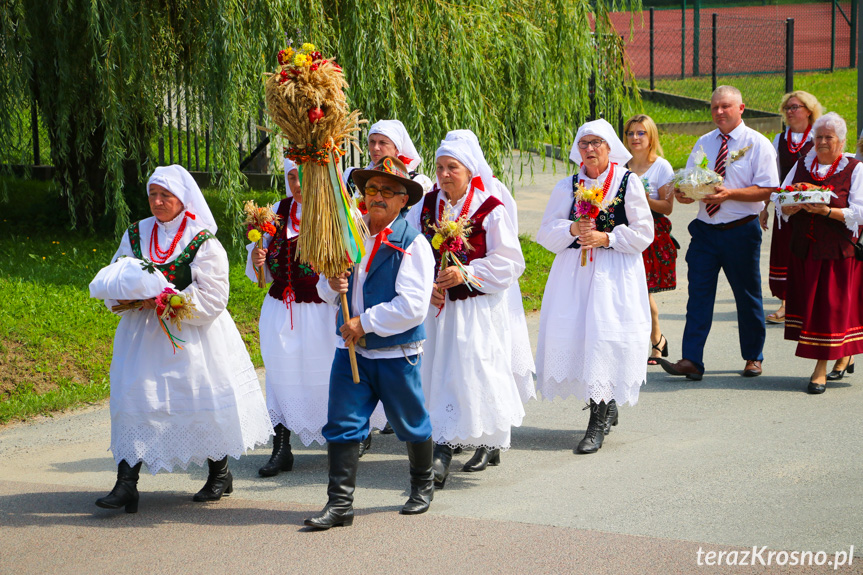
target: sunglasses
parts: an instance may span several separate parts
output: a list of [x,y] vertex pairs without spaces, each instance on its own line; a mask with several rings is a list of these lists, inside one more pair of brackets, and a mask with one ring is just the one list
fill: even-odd
[[365,196],[373,197],[379,194],[385,199],[390,199],[397,195],[406,195],[406,192],[398,192],[388,189],[379,188],[367,185],[363,192]]

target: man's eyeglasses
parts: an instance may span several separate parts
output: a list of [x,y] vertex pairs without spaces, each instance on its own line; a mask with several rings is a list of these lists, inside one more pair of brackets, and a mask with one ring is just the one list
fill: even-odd
[[595,139],[597,140],[585,141],[578,141],[578,148],[585,150],[592,146],[595,149],[597,149],[603,145],[605,141],[601,139]]
[[800,109],[805,108],[805,106],[797,105],[789,105],[782,108],[787,112],[794,112]]
[[628,131],[627,133],[626,131],[626,136],[631,138],[636,136],[640,138],[641,138],[647,135],[647,131]]
[[367,185],[364,189],[364,195],[371,197],[377,196],[379,194],[385,199],[390,199],[397,195],[406,195],[405,192],[398,192],[388,189],[384,189],[371,186]]

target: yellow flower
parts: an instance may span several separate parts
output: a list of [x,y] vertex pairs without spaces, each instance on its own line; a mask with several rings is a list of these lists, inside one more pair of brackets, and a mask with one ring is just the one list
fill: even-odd
[[315,47],[313,44],[309,43],[303,43],[302,46],[302,51],[306,52],[310,52],[315,51]]
[[303,54],[298,54],[294,59],[294,65],[296,66],[300,66],[304,65],[307,59],[307,56]]
[[455,232],[458,226],[456,222],[454,221],[451,221],[447,222],[447,230],[450,232]]
[[587,189],[583,192],[582,196],[584,200],[588,201],[592,201],[595,197],[595,192],[591,189]]
[[288,59],[294,56],[295,52],[294,51],[291,47],[288,47],[286,50],[286,56]]
[[253,229],[248,232],[247,236],[249,240],[253,242],[257,242],[261,240],[262,236],[260,232],[255,229]]
[[443,237],[438,233],[436,233],[433,238],[432,241],[432,246],[435,250],[439,249],[443,242]]

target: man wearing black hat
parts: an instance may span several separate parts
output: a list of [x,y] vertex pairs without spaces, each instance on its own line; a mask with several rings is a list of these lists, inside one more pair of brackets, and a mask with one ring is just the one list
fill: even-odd
[[[343,323],[341,309],[337,314],[337,329],[343,340],[336,351],[331,373],[327,424],[322,431],[328,443],[329,469],[328,503],[319,515],[305,520],[305,525],[318,529],[351,525],[353,521],[353,500],[360,444],[369,434],[369,417],[380,399],[387,417],[399,439],[406,442],[410,461],[411,495],[400,513],[415,514],[426,512],[433,497],[433,483],[431,426],[423,395],[420,368],[422,344],[426,337],[423,322],[429,306],[434,278],[434,258],[429,243],[403,219],[406,209],[423,198],[422,186],[411,180],[402,161],[393,157],[384,157],[372,169],[354,170],[352,177],[363,194],[368,211],[365,217],[370,233],[364,258],[353,270],[338,277],[318,280],[318,293],[322,299],[337,305],[341,293],[347,293],[350,319]],[[347,346],[352,343],[356,345],[360,384],[353,384]]]

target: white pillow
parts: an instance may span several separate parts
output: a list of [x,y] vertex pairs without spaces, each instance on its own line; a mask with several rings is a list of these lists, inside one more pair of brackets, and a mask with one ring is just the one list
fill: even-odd
[[144,269],[145,262],[132,257],[122,257],[115,262],[101,269],[89,285],[90,297],[100,299],[123,300],[143,300],[155,297],[167,287],[173,287],[159,270],[152,268],[152,272]]

